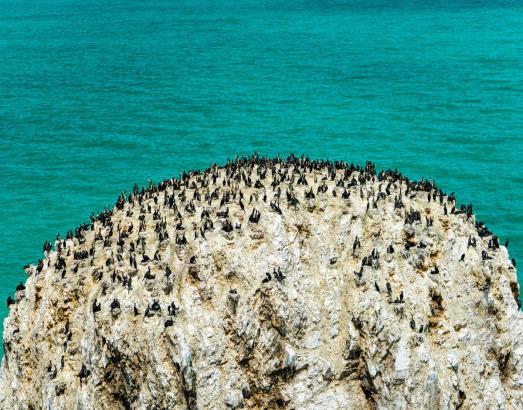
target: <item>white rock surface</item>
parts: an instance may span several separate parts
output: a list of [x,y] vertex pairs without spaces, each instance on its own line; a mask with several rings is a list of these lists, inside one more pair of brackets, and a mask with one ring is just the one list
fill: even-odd
[[[523,409],[523,318],[517,303],[519,288],[506,248],[488,249],[492,236],[479,237],[474,215],[450,214],[454,203],[427,184],[414,185],[396,176],[375,176],[372,169],[348,171],[345,164],[338,164],[335,174],[323,162],[313,166],[296,159],[269,162],[255,158],[246,163],[230,162],[225,169],[213,166],[205,173],[163,183],[113,210],[104,224],[99,220],[79,238],[67,240],[65,249],[50,252],[39,268],[30,268],[25,290],[19,290],[4,327],[4,356],[0,378],[0,408],[5,409],[177,409],[192,408],[389,409]],[[215,228],[201,235],[203,209],[207,210]],[[223,232],[224,220],[216,214],[227,209],[233,231]],[[280,214],[270,206],[281,188]],[[254,207],[261,212],[259,223],[248,222]],[[420,221],[405,221],[412,210],[419,211]],[[296,206],[288,205],[288,192],[300,201]],[[177,245],[176,236],[184,233],[188,243]],[[74,259],[74,252],[87,251],[86,259]],[[64,258],[67,267],[56,267],[58,258]],[[307,199],[304,193],[312,188],[315,197]],[[467,246],[469,237],[476,238],[476,246]],[[93,303],[100,303],[100,310],[93,314]],[[156,299],[161,310],[151,310]],[[365,256],[369,262],[359,274]],[[352,250],[357,237],[362,245]],[[482,260],[482,250],[492,259]],[[136,255],[136,269],[129,258]],[[110,308],[116,298],[120,307]],[[274,276],[279,268],[284,278]],[[239,206],[240,190],[244,209]],[[151,259],[142,262],[143,253]],[[174,302],[175,314],[168,306]]]

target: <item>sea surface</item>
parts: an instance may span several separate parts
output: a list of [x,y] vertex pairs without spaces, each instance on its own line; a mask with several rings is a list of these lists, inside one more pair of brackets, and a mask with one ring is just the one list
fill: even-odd
[[0,262],[0,320],[8,314],[4,301],[26,277],[21,267],[42,257],[42,243],[88,220],[90,213],[113,203],[122,190],[178,175],[183,169],[202,168],[238,155],[292,153],[358,162],[375,161],[379,168],[397,168],[412,178],[433,178],[446,192],[455,191],[459,202],[473,202],[476,215],[504,241],[509,238],[511,256],[523,260],[523,1],[446,0],[258,1],[0,0],[0,241],[3,247]]

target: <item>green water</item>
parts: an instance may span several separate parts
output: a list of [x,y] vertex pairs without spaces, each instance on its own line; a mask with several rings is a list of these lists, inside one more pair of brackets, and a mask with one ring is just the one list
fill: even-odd
[[523,177],[521,172],[523,145],[523,2],[488,1],[229,1],[192,1],[0,0],[0,202],[2,211],[0,237],[3,249],[0,265],[0,319],[7,315],[4,300],[25,277],[22,266],[41,257],[42,242],[87,220],[90,213],[114,201],[118,193],[136,182],[143,184],[177,175],[184,168],[203,167],[238,154],[306,153],[311,156],[356,161],[373,160],[381,167],[396,167],[411,177],[432,177],[444,190],[457,192],[458,201],[474,203],[477,216],[503,239],[510,238],[510,254],[517,258],[523,256]]

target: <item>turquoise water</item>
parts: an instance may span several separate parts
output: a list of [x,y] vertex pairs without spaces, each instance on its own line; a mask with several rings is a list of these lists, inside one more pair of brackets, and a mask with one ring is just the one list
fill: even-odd
[[510,253],[523,261],[523,6],[523,2],[477,1],[250,1],[204,1],[0,0],[0,203],[2,207],[0,238],[3,248],[0,266],[0,318],[7,314],[4,301],[19,281],[26,280],[22,265],[39,259],[43,242],[88,219],[89,213],[115,201],[117,194],[136,182],[143,184],[177,175],[182,169],[207,166],[210,162],[256,151],[265,154],[305,153],[311,156],[356,161],[374,160],[381,167],[395,167],[412,177],[432,177],[445,191],[455,191],[462,202],[472,201],[477,215],[503,239],[510,238]]

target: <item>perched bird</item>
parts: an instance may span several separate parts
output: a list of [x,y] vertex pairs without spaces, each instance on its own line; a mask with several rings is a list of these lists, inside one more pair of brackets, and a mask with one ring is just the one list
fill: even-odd
[[262,281],[262,283],[266,283],[270,281],[271,281],[272,277],[270,273],[268,272],[266,272],[266,276]]
[[90,370],[86,368],[84,364],[82,364],[82,367],[78,376],[79,377],[81,382],[91,374],[91,372]]
[[272,210],[277,213],[281,215],[282,215],[282,212],[279,206],[276,204],[272,202],[270,204]]

